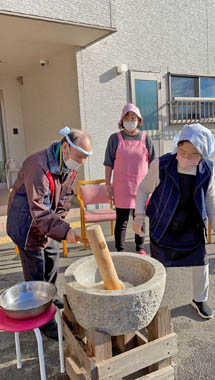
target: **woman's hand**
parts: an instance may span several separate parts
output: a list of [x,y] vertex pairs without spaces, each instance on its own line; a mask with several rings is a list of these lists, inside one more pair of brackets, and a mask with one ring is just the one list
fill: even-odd
[[112,200],[113,196],[112,185],[106,185],[106,194],[108,199],[111,200]]
[[138,215],[139,216],[135,216],[133,223],[133,229],[135,233],[136,234],[140,236],[140,237],[144,237],[144,233],[143,233],[142,229],[144,222],[144,216]]

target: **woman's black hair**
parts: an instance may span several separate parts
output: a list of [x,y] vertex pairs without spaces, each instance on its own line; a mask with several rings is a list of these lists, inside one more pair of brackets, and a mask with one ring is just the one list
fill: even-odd
[[184,144],[184,142],[188,142],[192,143],[188,140],[182,140],[180,141],[179,141],[177,145],[180,146]]

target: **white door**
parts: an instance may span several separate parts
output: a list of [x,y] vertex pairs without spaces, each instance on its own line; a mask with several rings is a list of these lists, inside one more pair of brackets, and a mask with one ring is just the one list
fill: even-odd
[[148,135],[152,138],[156,153],[156,157],[157,156],[161,155],[163,151],[162,146],[162,126],[161,119],[162,121],[161,108],[161,88],[160,73],[156,73],[140,72],[131,71],[130,76],[131,83],[131,87],[132,103],[136,104],[139,109],[144,120],[144,123],[142,129],[146,131]]

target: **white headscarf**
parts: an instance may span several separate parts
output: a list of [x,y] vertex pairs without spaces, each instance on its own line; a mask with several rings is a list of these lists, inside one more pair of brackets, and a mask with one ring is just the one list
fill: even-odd
[[203,158],[210,159],[215,158],[215,141],[214,137],[212,133],[209,129],[198,123],[194,124],[186,125],[183,128],[174,138],[175,146],[174,151],[173,149],[173,154],[177,152],[178,143],[181,141],[186,140],[192,143],[203,157]]

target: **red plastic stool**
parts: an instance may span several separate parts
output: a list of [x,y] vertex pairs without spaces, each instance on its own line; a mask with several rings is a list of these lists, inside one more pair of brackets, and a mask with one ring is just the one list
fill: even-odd
[[36,337],[38,345],[38,349],[40,368],[41,380],[46,380],[46,376],[43,347],[42,338],[39,328],[51,320],[57,311],[58,337],[59,341],[60,369],[62,374],[65,372],[64,359],[63,345],[62,328],[62,323],[60,310],[56,306],[52,304],[45,312],[37,317],[30,319],[20,320],[8,317],[2,308],[0,311],[0,330],[11,332],[15,332],[15,341],[17,360],[17,367],[18,369],[22,367],[20,345],[19,336],[19,332],[25,331],[34,330]]

